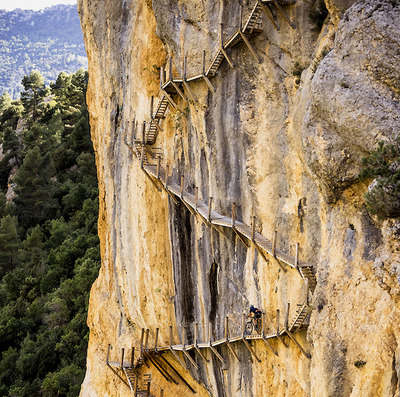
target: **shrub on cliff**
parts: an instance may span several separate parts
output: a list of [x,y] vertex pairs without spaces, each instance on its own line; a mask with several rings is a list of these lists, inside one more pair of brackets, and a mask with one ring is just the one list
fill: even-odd
[[368,191],[365,195],[366,204],[368,209],[371,214],[376,215],[381,219],[400,217],[400,137],[397,137],[390,142],[380,142],[377,149],[373,151],[370,155],[362,160],[363,168],[360,174],[360,179],[365,180],[368,178],[374,178],[368,189]]

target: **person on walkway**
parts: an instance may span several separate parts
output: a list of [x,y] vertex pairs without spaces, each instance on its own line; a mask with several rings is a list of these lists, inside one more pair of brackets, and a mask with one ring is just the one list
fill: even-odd
[[255,317],[257,319],[261,318],[262,314],[261,310],[257,308],[252,305],[250,307],[250,315],[251,317]]

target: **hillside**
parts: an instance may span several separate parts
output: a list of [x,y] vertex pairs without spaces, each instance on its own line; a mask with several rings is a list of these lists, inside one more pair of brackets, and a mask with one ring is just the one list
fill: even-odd
[[85,362],[88,339],[87,314],[89,292],[100,265],[99,240],[97,235],[98,195],[96,171],[85,100],[88,74],[81,69],[71,75],[61,73],[51,87],[45,87],[41,76],[35,71],[24,80],[25,87],[20,100],[12,101],[7,93],[0,96],[0,345],[0,396],[30,397],[43,396],[77,397],[85,372]]
[[17,97],[22,88],[21,82],[24,75],[29,75],[32,70],[37,70],[43,75],[46,84],[54,81],[60,72],[72,73],[82,67],[87,68],[87,62],[80,24],[76,6],[58,5],[39,11],[24,10],[18,9],[11,11],[0,10],[0,95],[7,91],[13,98]]

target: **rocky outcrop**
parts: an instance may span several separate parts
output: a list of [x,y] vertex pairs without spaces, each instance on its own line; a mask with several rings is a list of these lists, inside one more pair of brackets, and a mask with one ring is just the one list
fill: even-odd
[[[397,221],[383,223],[367,215],[362,198],[367,186],[357,180],[362,158],[382,139],[389,139],[399,128],[399,89],[398,85],[399,11],[398,1],[361,1],[326,1],[330,14],[320,32],[308,17],[315,4],[303,0],[283,7],[296,26],[294,30],[274,7],[280,31],[263,15],[263,31],[251,41],[261,62],[257,63],[245,45],[230,52],[235,69],[224,62],[212,82],[215,92],[203,81],[189,83],[196,101],[187,103],[175,95],[179,110],[170,107],[152,150],[162,156],[163,167],[168,162],[173,179],[179,182],[184,174],[185,189],[192,194],[196,185],[203,202],[213,197],[213,207],[221,214],[230,215],[232,201],[237,203],[237,219],[250,225],[255,214],[257,231],[272,241],[276,229],[278,248],[293,256],[299,243],[299,259],[315,267],[317,282],[308,331],[295,334],[298,341],[312,355],[309,361],[292,341],[270,341],[278,355],[271,354],[262,341],[252,343],[262,363],[254,362],[244,344],[235,346],[240,362],[224,346],[220,352],[228,362],[223,365],[214,357],[209,365],[201,362],[199,370],[182,371],[194,384],[199,395],[258,396],[268,394],[278,396],[394,396],[399,390],[399,330]],[[207,339],[209,322],[215,339],[223,336],[225,316],[229,315],[233,333],[240,332],[241,314],[251,303],[265,310],[268,330],[276,329],[276,308],[284,314],[287,302],[295,303],[303,284],[295,271],[284,272],[272,257],[263,258],[253,245],[247,249],[231,230],[225,231],[225,237],[191,214],[186,207],[155,188],[124,141],[131,142],[134,125],[149,120],[150,96],[159,97],[159,69],[173,55],[175,74],[181,73],[182,57],[187,56],[189,77],[201,73],[203,49],[209,65],[219,46],[219,21],[223,22],[225,41],[238,27],[239,3],[178,1],[107,1],[79,0],[79,8],[89,62],[88,100],[100,187],[99,235],[101,240],[102,269],[92,289],[88,322],[91,330],[88,355],[88,368],[81,396],[128,396],[132,393],[116,372],[106,366],[107,346],[112,344],[111,359],[118,360],[121,348],[139,347],[141,328],[149,329],[152,344],[157,326],[160,330],[159,345],[169,345],[169,326],[173,325],[173,338],[177,344],[185,326],[192,341],[195,321],[199,324],[199,339]],[[184,384],[169,385],[153,367],[138,370],[140,376],[151,373],[153,394],[188,395]],[[303,68],[299,85],[292,72]],[[245,18],[254,2],[244,2]]]

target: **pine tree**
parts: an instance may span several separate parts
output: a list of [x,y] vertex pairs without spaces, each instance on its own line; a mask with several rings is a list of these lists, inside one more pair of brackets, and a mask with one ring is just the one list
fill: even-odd
[[33,70],[29,76],[24,76],[22,83],[24,90],[21,94],[21,101],[24,106],[26,115],[32,115],[32,120],[35,122],[39,114],[39,104],[41,100],[46,94],[46,88],[44,84],[44,79],[40,72]]
[[32,226],[43,223],[47,218],[55,214],[58,207],[57,201],[54,197],[56,183],[53,179],[55,172],[54,164],[50,154],[42,155],[38,147],[35,147],[28,151],[22,164],[15,177],[15,181],[17,185],[15,191],[17,195],[14,200],[21,225],[27,229]]
[[364,180],[368,178],[374,178],[373,182],[371,183],[365,196],[368,211],[372,214],[377,216],[382,219],[400,217],[400,136],[391,141],[390,143],[380,142],[377,149],[372,152],[369,157],[362,159],[364,168],[360,174],[360,179]]
[[1,249],[0,262],[0,273],[1,277],[7,272],[12,270],[16,266],[18,262],[18,251],[20,244],[20,240],[17,232],[18,224],[17,218],[10,215],[7,215],[1,219],[0,226],[0,245]]

